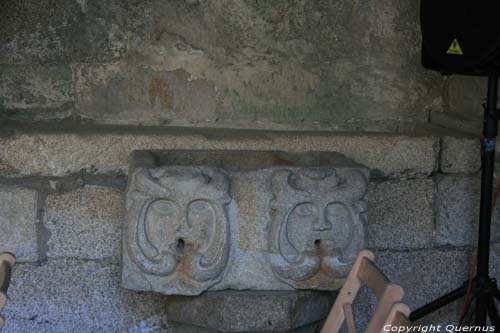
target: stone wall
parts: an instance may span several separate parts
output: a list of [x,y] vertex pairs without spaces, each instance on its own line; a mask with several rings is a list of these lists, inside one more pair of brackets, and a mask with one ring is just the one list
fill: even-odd
[[[486,90],[483,79],[459,77],[444,78],[421,67],[418,1],[282,0],[203,0],[151,0],[0,1],[0,227],[0,249],[14,252],[18,257],[5,314],[7,322],[4,332],[124,332],[208,332],[199,325],[227,330],[290,331],[323,318],[334,295],[313,292],[256,294],[241,290],[209,294],[194,299],[131,291],[121,288],[121,242],[125,219],[125,195],[129,174],[129,158],[134,150],[173,151],[214,150],[278,151],[290,153],[338,152],[369,169],[367,241],[387,275],[406,288],[406,300],[413,309],[460,284],[468,276],[476,234],[478,193],[480,105]],[[496,277],[500,272],[498,214],[496,210],[491,264]],[[458,303],[425,320],[448,322],[458,315]],[[361,314],[372,305],[368,300],[357,305]],[[221,312],[206,311],[218,304]]]
[[5,2],[1,5],[0,48],[0,116],[6,121],[58,121],[112,124],[284,129],[325,128],[396,128],[399,121],[427,123],[429,112],[441,106],[443,82],[437,74],[422,69],[419,64],[420,36],[418,22],[418,2],[385,1],[272,1],[246,0],[120,1],[44,1]]
[[[52,332],[73,330],[84,331],[131,331],[175,326],[175,320],[180,318],[175,304],[187,301],[183,298],[129,291],[120,286],[120,262],[121,234],[125,219],[125,189],[127,182],[127,160],[132,150],[139,149],[161,150],[194,148],[201,149],[308,151],[338,151],[357,162],[369,166],[371,173],[368,197],[368,246],[377,253],[379,263],[389,276],[405,288],[407,301],[413,309],[466,280],[473,252],[478,198],[478,139],[437,134],[432,131],[417,135],[392,135],[295,133],[249,132],[243,137],[240,132],[227,132],[223,134],[219,131],[191,132],[182,135],[112,134],[85,133],[75,134],[32,133],[16,134],[0,139],[3,149],[0,156],[2,162],[1,195],[2,225],[10,231],[1,235],[1,250],[14,251],[20,260],[14,272],[9,302],[4,311],[7,321],[6,332]],[[438,315],[427,319],[446,322],[457,315],[458,302]],[[223,302],[233,302],[233,309],[250,307],[243,301],[249,298],[221,294]],[[500,265],[495,242],[492,255],[492,266],[496,275]],[[219,298],[208,295],[200,307],[221,302]],[[295,327],[281,318],[273,328]],[[274,301],[295,304],[295,297]],[[235,328],[222,319],[226,328]],[[281,315],[270,316],[271,323]],[[362,310],[371,305],[360,303]],[[498,232],[494,232],[494,241],[498,240]]]

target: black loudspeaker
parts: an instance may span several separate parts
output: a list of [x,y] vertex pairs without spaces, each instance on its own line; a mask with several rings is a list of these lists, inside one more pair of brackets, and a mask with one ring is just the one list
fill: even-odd
[[481,192],[476,274],[474,278],[467,281],[461,286],[411,313],[410,319],[414,321],[464,296],[466,297],[464,308],[459,325],[470,325],[473,319],[476,326],[488,331],[500,331],[500,316],[497,305],[500,300],[500,290],[497,286],[496,280],[489,275],[490,235],[491,228],[492,196],[496,138],[498,131],[498,85],[500,70],[500,0],[489,3],[485,1],[472,1],[462,2],[446,0],[421,0],[422,60],[423,67],[446,74],[458,74],[488,77],[487,99],[485,104],[481,156]]
[[480,76],[488,76],[495,73],[500,73],[500,1],[477,1],[421,0],[421,10],[420,14],[422,37],[422,65],[426,68],[446,74],[458,74]]

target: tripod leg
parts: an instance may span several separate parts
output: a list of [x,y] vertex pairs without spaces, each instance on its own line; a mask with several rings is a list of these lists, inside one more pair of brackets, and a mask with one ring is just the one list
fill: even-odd
[[490,296],[488,303],[488,313],[491,323],[495,328],[500,327],[500,318],[497,307],[494,300],[493,296]]
[[456,289],[449,293],[418,309],[414,311],[410,314],[410,321],[415,321],[430,313],[431,313],[444,306],[466,295],[467,287],[468,286],[464,285]]
[[500,300],[500,292],[498,289],[494,291],[494,295],[493,295],[499,302]]
[[[469,326],[472,324],[473,316],[475,312],[475,297],[472,297],[470,301],[469,309],[468,310],[464,318],[464,319],[463,323]],[[462,326],[462,322],[461,321],[459,326]]]
[[488,311],[489,299],[488,295],[483,292],[484,291],[479,291],[480,295],[479,293],[476,303],[475,321],[475,325],[478,326],[484,327],[486,324],[487,317]]

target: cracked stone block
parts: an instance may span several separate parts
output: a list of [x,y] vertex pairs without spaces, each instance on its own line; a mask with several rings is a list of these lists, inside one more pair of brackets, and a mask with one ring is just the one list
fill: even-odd
[[97,261],[66,259],[58,259],[36,264],[20,264],[15,266],[9,291],[9,299],[1,313],[7,321],[3,331],[20,333],[31,332],[47,333],[80,332],[137,332],[136,328],[149,318],[163,316],[169,299],[152,293],[139,293],[126,290],[120,287],[120,267],[116,264],[103,261]]
[[[448,245],[461,246],[476,245],[478,232],[479,218],[480,190],[480,178],[472,176],[444,176],[436,178],[437,188],[436,207],[437,211],[436,222],[436,245]],[[500,242],[500,202],[498,202],[492,214],[491,235],[492,242]]]
[[220,292],[209,292],[195,298],[178,296],[172,297],[167,307],[167,317],[172,318],[171,322],[184,323],[212,331],[219,332],[246,332],[250,331],[267,332],[290,331],[324,319],[327,315],[335,298],[333,294],[328,292],[297,291],[269,292],[235,291],[224,291]]
[[[368,186],[367,169],[352,162],[348,164],[341,157],[320,159],[296,158],[298,165],[279,166],[284,160],[252,157],[264,163],[259,167],[255,162],[248,161],[257,168],[252,170],[224,169],[215,166],[193,165],[192,161],[205,159],[192,158],[187,165],[169,165],[168,160],[182,161],[170,155],[160,167],[154,163],[162,157],[143,158],[142,162],[135,165],[130,177],[127,195],[127,225],[123,240],[123,286],[135,290],[154,291],[170,295],[197,295],[206,290],[242,289],[263,290],[282,290],[305,289],[335,290],[340,287],[352,264],[358,251],[366,245],[365,221],[366,203],[364,199]],[[217,153],[212,161],[213,165],[228,166],[237,152]],[[192,155],[201,154],[206,157],[207,152],[191,152]]]
[[35,261],[38,259],[37,228],[38,193],[34,190],[11,186],[0,186],[0,224],[2,231],[0,234],[0,251],[8,251],[14,254],[17,258],[17,262]]
[[97,186],[86,186],[77,190],[60,194],[52,194],[47,197],[46,204],[45,225],[49,232],[48,249],[47,257],[52,258],[64,257],[68,258],[97,259],[112,258],[116,260],[119,256],[120,250],[122,226],[125,214],[124,199],[124,192],[120,189]]
[[416,248],[425,248],[432,247],[434,243],[434,210],[433,206],[435,197],[434,183],[432,179],[415,179],[413,180],[393,180],[370,183],[369,198],[369,217],[367,225],[368,229],[368,243],[371,248],[401,249]]

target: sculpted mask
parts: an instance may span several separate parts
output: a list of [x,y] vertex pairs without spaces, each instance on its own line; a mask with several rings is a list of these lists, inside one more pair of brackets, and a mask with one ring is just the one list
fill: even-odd
[[218,281],[227,262],[229,249],[228,243],[229,229],[226,213],[226,206],[231,200],[228,193],[230,184],[228,176],[220,169],[204,167],[167,167],[155,169],[138,169],[134,174],[127,202],[127,250],[131,259],[139,269],[143,278],[151,284],[163,286],[158,291],[170,294],[176,294],[170,290],[182,289],[184,294],[198,294]]
[[363,199],[367,189],[367,180],[359,170],[340,170],[322,167],[323,168],[297,168],[281,169],[274,172],[271,184],[273,196],[269,235],[270,263],[275,273],[282,280],[296,287],[300,287],[296,282],[311,279],[319,273],[332,278],[339,278],[346,274],[356,255],[365,245],[364,213],[366,209],[366,204]]

